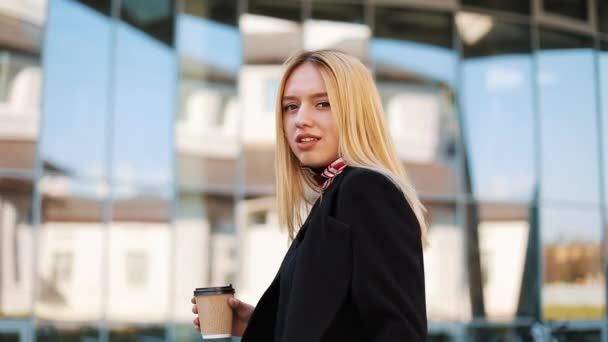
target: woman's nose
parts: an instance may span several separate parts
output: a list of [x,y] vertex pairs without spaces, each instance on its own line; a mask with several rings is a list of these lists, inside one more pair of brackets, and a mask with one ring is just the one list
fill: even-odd
[[296,118],[296,124],[298,127],[303,126],[312,126],[313,120],[313,116],[312,118],[313,111],[311,107],[307,105],[302,104],[299,109]]

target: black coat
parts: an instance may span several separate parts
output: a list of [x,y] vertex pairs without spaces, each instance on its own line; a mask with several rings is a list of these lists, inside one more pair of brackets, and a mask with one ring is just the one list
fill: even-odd
[[[280,342],[345,341],[425,341],[427,333],[427,323],[425,301],[424,271],[420,229],[415,215],[399,189],[384,175],[367,169],[347,167],[324,193],[307,228],[306,237],[298,247],[298,262],[294,270],[289,305],[285,320],[285,335]],[[273,342],[279,293],[279,273],[259,301],[241,342]]]

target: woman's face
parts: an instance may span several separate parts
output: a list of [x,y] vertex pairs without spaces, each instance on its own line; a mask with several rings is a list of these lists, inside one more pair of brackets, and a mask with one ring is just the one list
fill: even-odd
[[283,121],[285,136],[293,153],[303,166],[316,167],[324,167],[334,161],[338,156],[339,143],[337,126],[332,114],[325,85],[322,77],[318,70],[310,63],[304,63],[293,70],[286,82],[282,99]]

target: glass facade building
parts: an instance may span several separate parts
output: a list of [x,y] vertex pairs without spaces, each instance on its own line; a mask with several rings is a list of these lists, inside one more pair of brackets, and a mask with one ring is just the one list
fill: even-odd
[[279,228],[274,195],[274,103],[283,61],[298,49],[336,48],[357,56],[371,68],[381,94],[387,120],[399,154],[428,211],[430,246],[425,250],[426,288],[430,341],[608,341],[607,299],[608,159],[608,1],[602,0],[17,0],[0,0],[0,341],[198,341],[200,337],[191,324],[190,300],[193,288],[233,283],[240,298],[255,304],[272,279],[288,246],[287,232]]

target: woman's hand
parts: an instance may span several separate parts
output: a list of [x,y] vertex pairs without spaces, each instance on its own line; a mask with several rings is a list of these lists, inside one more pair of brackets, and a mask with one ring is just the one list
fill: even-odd
[[[251,305],[243,302],[235,298],[232,297],[228,299],[229,306],[233,309],[233,313],[232,336],[242,336],[246,329],[254,309],[255,308]],[[192,310],[193,314],[198,314],[198,309],[196,303],[196,299],[194,296],[191,300],[193,305]],[[198,316],[193,320],[193,323],[200,332],[200,322]]]

